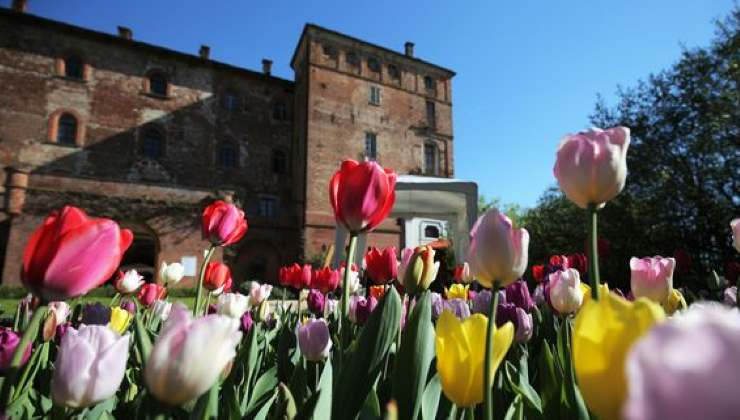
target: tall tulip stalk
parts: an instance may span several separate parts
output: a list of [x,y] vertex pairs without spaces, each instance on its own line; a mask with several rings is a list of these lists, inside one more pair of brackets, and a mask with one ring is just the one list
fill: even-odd
[[350,235],[346,266],[342,284],[343,296],[341,303],[342,318],[347,318],[349,311],[349,285],[351,272],[349,268],[354,260],[357,237],[361,233],[370,231],[379,225],[391,212],[395,199],[395,193],[396,173],[389,169],[385,169],[373,161],[358,162],[353,160],[345,160],[330,181],[329,190],[330,202],[332,206],[337,224],[347,230]]
[[627,169],[626,159],[630,138],[630,129],[625,127],[615,127],[604,130],[595,127],[588,131],[565,136],[558,147],[554,173],[561,189],[569,200],[587,211],[587,218],[589,253],[589,264],[588,268],[592,297],[598,300],[600,279],[598,261],[597,233],[598,225],[598,210],[604,207],[605,203],[618,195],[623,189],[626,181]]

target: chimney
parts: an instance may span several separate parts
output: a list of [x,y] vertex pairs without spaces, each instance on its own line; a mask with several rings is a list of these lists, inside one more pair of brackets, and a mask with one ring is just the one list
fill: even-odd
[[28,4],[27,0],[14,0],[12,1],[12,5],[11,7],[13,11],[20,13],[26,13]]
[[119,37],[127,40],[131,40],[133,36],[132,31],[130,28],[122,26],[117,27],[118,31],[118,35]]
[[405,44],[405,55],[409,57],[413,57],[414,55],[414,43],[412,42],[407,41]]
[[263,59],[262,62],[262,70],[265,75],[270,75],[271,73],[272,60],[267,59]]
[[201,45],[200,47],[199,54],[202,59],[207,60],[209,59],[210,51],[210,47],[206,45]]

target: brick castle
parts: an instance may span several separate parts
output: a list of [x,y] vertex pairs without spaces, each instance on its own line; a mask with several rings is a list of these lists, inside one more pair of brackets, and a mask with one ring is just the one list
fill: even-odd
[[[134,231],[135,240],[123,263],[150,273],[163,261],[183,261],[192,267],[201,260],[205,242],[201,240],[199,214],[204,206],[217,197],[235,201],[245,209],[250,224],[247,236],[220,256],[231,265],[236,282],[254,278],[275,282],[277,267],[295,261],[317,259],[335,239],[334,220],[328,200],[328,181],[343,158],[373,159],[399,173],[447,178],[453,177],[453,150],[451,80],[455,72],[416,58],[412,42],[401,53],[311,24],[305,26],[290,63],[294,71],[294,81],[272,76],[270,60],[263,60],[260,72],[210,60],[208,46],[202,46],[196,56],[139,41],[129,28],[119,27],[116,36],[30,15],[24,1],[15,1],[10,9],[0,8],[0,190],[4,198],[0,215],[0,259],[3,285],[18,283],[23,250],[28,237],[51,210],[72,203],[92,215],[113,218]],[[378,246],[399,245],[403,227],[390,217],[367,241]]]

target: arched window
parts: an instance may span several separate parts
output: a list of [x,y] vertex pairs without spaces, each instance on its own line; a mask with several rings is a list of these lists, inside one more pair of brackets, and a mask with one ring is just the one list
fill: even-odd
[[79,57],[75,56],[68,56],[64,61],[64,76],[70,78],[82,80],[84,77],[84,66],[82,61]]
[[142,143],[142,154],[146,157],[152,159],[158,159],[163,156],[164,148],[164,140],[163,136],[159,130],[152,128],[145,130]]
[[287,173],[287,157],[284,151],[278,150],[274,150],[272,158],[273,173],[282,175]]
[[238,151],[236,147],[233,143],[225,142],[219,143],[217,154],[217,162],[218,166],[225,168],[233,168],[237,167],[238,161]]
[[159,72],[154,72],[149,75],[149,93],[161,96],[167,96],[168,92],[168,81],[166,77],[163,73]]
[[64,113],[59,118],[58,122],[56,139],[57,143],[67,145],[76,145],[78,125],[77,119],[72,115],[68,113]]

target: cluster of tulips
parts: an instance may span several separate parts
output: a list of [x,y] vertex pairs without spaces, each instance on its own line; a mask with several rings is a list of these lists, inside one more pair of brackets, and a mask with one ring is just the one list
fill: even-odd
[[[168,289],[182,280],[183,266],[163,263],[155,282],[146,283],[136,271],[117,272],[122,256],[132,241],[132,234],[111,220],[90,218],[81,210],[70,206],[52,213],[30,238],[24,256],[21,277],[32,297],[20,303],[12,327],[0,330],[1,411],[9,418],[53,417],[224,418],[384,418],[394,419],[477,418],[650,419],[673,418],[737,418],[740,401],[735,395],[740,382],[740,321],[736,288],[725,290],[725,304],[703,301],[688,305],[680,291],[672,287],[676,260],[657,256],[631,259],[631,291],[626,294],[599,281],[598,211],[624,188],[629,129],[618,127],[565,136],[558,149],[554,173],[564,194],[588,215],[588,254],[556,255],[543,265],[534,265],[527,280],[529,234],[495,209],[482,214],[471,231],[466,261],[454,268],[454,281],[437,294],[429,289],[441,268],[430,245],[411,249],[373,248],[356,259],[357,235],[372,230],[391,213],[395,197],[395,173],[373,162],[345,161],[329,183],[329,196],[338,226],[350,232],[345,262],[339,267],[292,264],[279,270],[279,287],[297,291],[296,301],[270,299],[273,285],[234,282],[227,264],[211,261],[216,249],[237,243],[248,231],[244,213],[232,204],[217,200],[203,211],[203,237],[210,242],[198,276],[198,285],[192,310],[168,298]],[[111,279],[117,293],[109,304],[81,304],[76,299]],[[735,246],[740,253],[740,219],[730,223]]]

